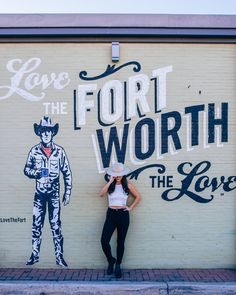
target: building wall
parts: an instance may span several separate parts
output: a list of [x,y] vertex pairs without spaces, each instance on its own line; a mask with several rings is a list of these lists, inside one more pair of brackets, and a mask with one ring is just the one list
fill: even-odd
[[[131,222],[126,242],[126,248],[123,266],[129,268],[186,268],[199,267],[204,268],[235,267],[235,165],[236,83],[236,45],[216,44],[120,44],[120,61],[116,63],[112,73],[105,72],[108,64],[111,64],[111,43],[57,44],[26,43],[22,44],[0,44],[0,133],[1,137],[0,194],[1,199],[0,216],[0,267],[23,267],[31,253],[31,228],[35,180],[25,177],[23,170],[30,149],[40,141],[33,128],[34,123],[39,124],[41,117],[50,116],[54,123],[59,123],[59,130],[53,141],[65,149],[71,166],[73,185],[70,205],[61,208],[62,231],[64,236],[64,256],[70,268],[104,268],[106,264],[100,245],[100,237],[107,206],[107,199],[99,198],[98,193],[105,182],[103,173],[113,160],[121,160],[132,170],[131,181],[142,195],[142,201],[131,213]],[[34,266],[41,268],[56,268],[52,237],[47,215],[43,230],[40,262]],[[113,114],[106,105],[112,98],[115,105]],[[63,178],[61,178],[61,198],[63,194]],[[109,139],[112,147],[112,154],[108,150]],[[85,88],[90,94],[82,96]],[[135,104],[139,106],[140,117]],[[115,236],[112,242],[114,251]]]

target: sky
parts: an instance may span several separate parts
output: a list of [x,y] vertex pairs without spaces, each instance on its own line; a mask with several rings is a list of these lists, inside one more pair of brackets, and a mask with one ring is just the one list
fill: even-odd
[[40,13],[119,13],[123,14],[128,13],[142,13],[177,14],[227,14],[236,15],[236,0],[37,0],[0,0],[0,13]]

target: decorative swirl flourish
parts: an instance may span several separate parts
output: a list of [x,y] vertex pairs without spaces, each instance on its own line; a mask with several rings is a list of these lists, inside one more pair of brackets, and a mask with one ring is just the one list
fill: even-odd
[[[145,170],[147,169],[154,168],[156,167],[158,172],[158,173],[162,174],[164,173],[166,169],[164,165],[158,164],[150,164],[152,165],[148,165],[137,169],[126,175],[127,178],[133,179],[137,180],[140,174],[141,173]],[[109,180],[109,176],[106,174],[105,173],[104,179],[108,182]]]
[[148,165],[137,169],[128,174],[127,177],[129,177],[131,179],[135,178],[133,179],[137,180],[141,172],[145,171],[144,170],[156,167],[158,172],[158,173],[162,174],[164,173],[166,169],[164,165],[158,164],[150,164],[152,165]]
[[112,74],[120,70],[121,69],[130,65],[134,65],[133,70],[134,72],[138,72],[141,70],[141,66],[139,62],[135,61],[130,61],[116,68],[115,69],[116,65],[115,64],[113,65],[109,65],[109,63],[105,71],[105,72],[97,76],[91,77],[87,77],[87,71],[81,71],[79,74],[80,79],[87,81],[93,80],[97,80],[103,78]]

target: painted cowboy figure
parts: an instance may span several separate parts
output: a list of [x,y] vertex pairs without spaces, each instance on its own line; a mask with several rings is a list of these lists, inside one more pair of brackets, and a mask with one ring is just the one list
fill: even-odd
[[53,125],[49,117],[43,117],[39,124],[34,123],[34,130],[36,134],[42,141],[30,150],[24,170],[25,175],[36,180],[36,189],[34,199],[32,233],[32,254],[26,264],[28,265],[32,265],[39,261],[39,256],[40,250],[42,229],[44,224],[46,209],[48,207],[49,220],[52,233],[55,250],[56,262],[58,265],[68,267],[63,257],[63,237],[61,231],[60,208],[60,194],[59,196],[60,185],[59,180],[60,176],[60,172],[63,174],[65,191],[62,201],[64,205],[69,205],[72,186],[72,177],[68,159],[63,148],[57,145],[53,142],[53,138],[57,133],[59,128],[59,124]]

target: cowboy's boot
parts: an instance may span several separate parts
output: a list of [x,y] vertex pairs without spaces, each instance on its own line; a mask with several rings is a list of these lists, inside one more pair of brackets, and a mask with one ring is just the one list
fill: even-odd
[[26,264],[27,265],[32,265],[38,262],[39,262],[39,255],[41,242],[41,238],[32,238],[32,253]]
[[62,255],[60,257],[59,255],[56,259],[56,264],[60,266],[67,267],[68,267],[68,266]]
[[56,259],[56,264],[60,266],[67,267],[69,266],[67,264],[63,257],[63,237],[61,236],[60,238],[56,238],[52,239],[54,240],[55,251]]
[[26,265],[32,265],[38,262],[39,262],[39,257],[36,256],[32,253],[30,257],[26,263]]

